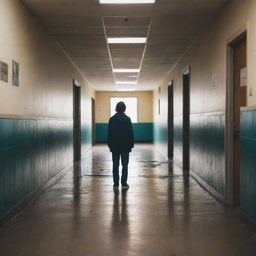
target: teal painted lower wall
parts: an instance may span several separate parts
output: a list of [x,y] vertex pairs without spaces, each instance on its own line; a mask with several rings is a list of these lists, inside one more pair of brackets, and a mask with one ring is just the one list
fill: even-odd
[[[134,133],[134,137],[135,141],[140,142],[152,142],[153,140],[153,123],[134,123],[133,126]],[[96,123],[96,142],[102,142],[106,143],[107,141],[108,124],[106,123]]]
[[82,121],[81,128],[81,154],[83,155],[91,148],[92,144],[92,127],[91,123],[88,123],[84,121]]
[[[0,218],[4,216],[9,210],[51,178],[73,161],[73,120],[45,120],[23,119],[0,119],[0,208]],[[82,136],[83,154],[90,145],[90,140],[86,134],[89,134],[89,125],[82,126]]]
[[242,212],[252,221],[256,224],[256,156],[256,113],[255,109],[250,111],[245,111],[241,112],[241,119],[240,123],[241,127],[240,148],[240,200]]
[[166,143],[166,142],[168,139],[167,134],[168,136],[168,133],[167,128],[165,124],[161,124],[157,123],[158,124],[154,124],[154,142],[158,144]]
[[134,140],[137,142],[153,142],[153,123],[135,123],[137,124],[133,124],[134,136]]
[[[225,114],[208,113],[210,114],[192,115],[190,117],[190,166],[191,170],[220,195],[223,197],[225,192],[225,167],[224,144]],[[174,158],[182,163],[183,151],[183,119],[182,115],[174,116],[174,135],[173,133],[174,141],[173,140],[174,147]],[[154,134],[155,138],[155,142],[159,145],[165,143],[167,146],[168,140],[168,134],[166,130],[166,127],[160,124],[155,124]]]
[[166,141],[168,141],[168,132],[166,124],[162,123],[154,123],[154,142],[157,146],[160,151],[163,155],[167,155],[167,146]]
[[183,152],[182,153],[183,147],[183,140],[182,123],[182,116],[174,116],[174,125],[173,129],[174,133],[173,135],[174,141],[173,140],[174,154],[174,158],[182,162]]
[[106,143],[107,141],[108,125],[107,123],[96,123],[96,141],[97,143],[102,142]]
[[195,173],[205,182],[211,187],[219,194],[224,198],[225,192],[225,142],[225,116],[224,114],[208,113],[210,114],[196,115],[191,115],[190,118],[190,169]]

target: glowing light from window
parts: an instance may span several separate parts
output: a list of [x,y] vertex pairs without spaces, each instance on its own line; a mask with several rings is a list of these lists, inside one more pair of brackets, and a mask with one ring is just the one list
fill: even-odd
[[137,97],[113,97],[110,99],[111,115],[112,117],[116,112],[115,113],[116,104],[121,101],[122,101],[125,103],[126,107],[126,115],[128,115],[133,123],[137,123],[138,122],[137,118],[138,106]]

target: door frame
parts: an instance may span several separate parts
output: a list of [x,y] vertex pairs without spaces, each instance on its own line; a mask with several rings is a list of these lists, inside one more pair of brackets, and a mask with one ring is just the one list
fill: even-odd
[[[168,157],[171,161],[173,159],[174,143],[173,144],[174,136],[174,98],[173,85],[174,85],[173,81],[170,81],[168,84],[168,109],[167,113],[168,127]],[[170,94],[171,96],[171,101],[170,98]]]
[[[183,103],[182,101],[183,106],[183,110],[182,117],[183,115],[182,124],[182,129],[183,133],[182,140],[182,160],[183,170],[187,171],[188,173],[190,170],[190,95],[191,77],[191,66],[188,66],[183,72],[182,77],[183,99]],[[189,125],[188,130],[188,140],[186,144],[184,141],[184,132],[185,128],[184,123],[184,110],[185,100],[184,102],[185,96],[185,92],[184,88],[185,82],[184,84],[184,79],[186,75],[189,75],[189,79],[188,96],[189,100],[188,105],[189,110],[188,117],[188,121]],[[185,164],[184,158],[185,160],[184,151],[185,153],[185,149],[184,145],[187,144],[188,150],[187,160]]]
[[74,162],[77,161],[81,160],[81,86],[79,82],[74,79],[73,80],[73,152]]
[[96,141],[95,143],[96,139],[95,141],[95,100],[92,96],[91,98],[91,116],[92,114],[91,118],[92,116],[91,120],[92,124],[92,129],[91,133],[92,137],[92,145],[95,145]]
[[234,112],[234,99],[233,101],[234,93],[234,71],[233,67],[234,63],[234,46],[240,42],[247,38],[247,29],[245,26],[227,41],[227,77],[226,96],[226,100],[225,123],[225,170],[226,168],[225,175],[225,203],[229,205],[234,205],[234,172],[233,168],[234,158],[234,143],[233,134]]

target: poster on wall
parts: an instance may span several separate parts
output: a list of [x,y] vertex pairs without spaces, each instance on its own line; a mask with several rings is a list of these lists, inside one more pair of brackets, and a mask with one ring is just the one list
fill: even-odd
[[12,83],[13,85],[18,87],[19,85],[19,63],[17,63],[17,62],[13,60],[12,63]]
[[247,86],[247,68],[246,67],[240,70],[240,86],[243,87]]
[[3,82],[8,82],[8,64],[4,62],[0,61],[0,80],[5,81]]

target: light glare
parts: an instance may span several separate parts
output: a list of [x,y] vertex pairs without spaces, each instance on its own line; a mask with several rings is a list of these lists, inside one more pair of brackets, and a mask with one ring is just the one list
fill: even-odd
[[110,44],[133,44],[146,43],[147,38],[145,37],[125,37],[127,38],[123,37],[125,38],[107,38],[107,42]]
[[116,89],[119,91],[135,91],[135,89],[129,88],[127,89]]
[[155,0],[100,0],[100,4],[154,4],[155,2]]
[[[125,103],[126,107],[126,111],[125,113],[130,117],[132,122],[135,123],[137,123],[138,119],[138,101],[137,97],[111,97],[110,102],[111,112],[111,116],[112,116],[116,113],[115,109],[118,102],[122,101]],[[126,91],[128,90],[127,88]]]
[[140,71],[140,69],[113,69],[113,72],[116,73],[139,73]]
[[126,85],[131,84],[137,84],[137,82],[135,81],[116,81],[116,84],[123,84],[121,85],[128,84]]

